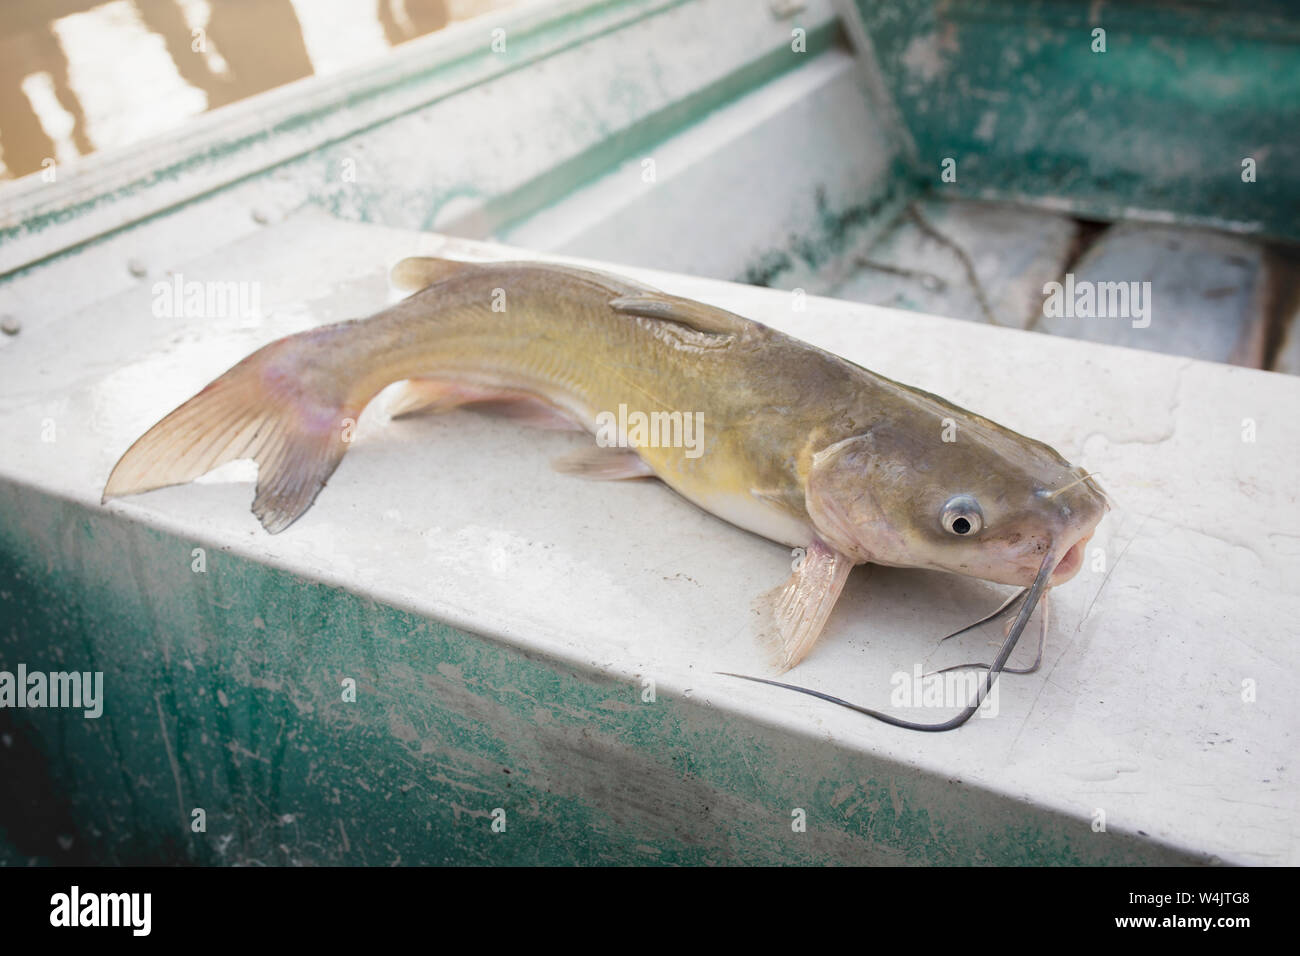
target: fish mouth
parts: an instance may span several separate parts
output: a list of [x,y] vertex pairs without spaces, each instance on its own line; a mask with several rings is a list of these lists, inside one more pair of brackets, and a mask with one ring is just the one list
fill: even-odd
[[1070,580],[1080,569],[1083,563],[1085,546],[1091,540],[1092,534],[1089,534],[1071,546],[1058,563],[1050,579],[1049,586],[1056,586]]

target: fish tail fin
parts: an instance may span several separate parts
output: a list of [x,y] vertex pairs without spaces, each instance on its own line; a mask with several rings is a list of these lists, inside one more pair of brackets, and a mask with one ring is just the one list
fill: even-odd
[[257,491],[252,510],[267,531],[274,534],[288,527],[309,508],[347,450],[357,418],[366,401],[349,401],[347,383],[338,375],[308,374],[299,357],[307,343],[302,340],[327,330],[313,330],[272,342],[243,360],[154,425],[127,450],[108,477],[102,500],[189,482],[228,461],[251,458],[258,463]]

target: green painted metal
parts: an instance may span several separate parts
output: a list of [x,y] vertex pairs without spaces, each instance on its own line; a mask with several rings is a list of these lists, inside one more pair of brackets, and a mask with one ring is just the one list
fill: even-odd
[[[917,175],[931,188],[968,196],[1048,203],[1086,217],[1113,220],[1147,217],[1255,231],[1289,240],[1300,240],[1300,180],[1293,173],[1300,164],[1300,24],[1293,5],[1274,0],[1249,2],[1083,4],[1059,0],[974,0],[970,2],[854,0],[883,78],[914,141]],[[956,183],[940,181],[943,159],[956,159]],[[1243,182],[1243,159],[1255,160],[1255,182]],[[1105,52],[1094,52],[1094,29],[1104,29]]]
[[731,279],[754,285],[779,288],[793,287],[807,276],[844,257],[855,248],[864,247],[894,220],[917,196],[917,191],[911,187],[901,157],[896,155],[891,162],[892,172],[878,181],[875,193],[849,205],[835,208],[830,205],[823,190],[817,189],[810,198],[816,209],[816,224],[806,232],[786,236],[782,245],[772,248],[748,265],[744,273]]
[[[355,155],[355,144],[349,140],[323,147],[301,161],[326,173],[318,177],[323,186],[312,201],[341,218],[428,231],[434,230],[440,212],[450,203],[463,198],[484,199],[484,209],[476,219],[475,233],[481,237],[505,228],[616,167],[620,163],[648,152],[657,144],[697,123],[706,122],[711,112],[801,64],[803,60],[783,49],[756,58],[718,83],[703,87],[665,110],[649,113],[635,126],[602,139],[586,151],[541,173],[517,190],[495,194],[474,183],[443,190],[410,189],[397,174],[372,177],[368,195],[356,183],[342,184],[331,174],[344,159]],[[837,22],[812,27],[807,34],[807,57],[816,56],[842,40]],[[621,95],[633,102],[647,95],[647,91],[630,86]],[[305,178],[316,182],[317,174],[307,173]]]
[[[1078,818],[916,772],[836,742],[726,714],[685,693],[643,702],[641,684],[520,649],[211,548],[202,574],[190,569],[195,542],[0,480],[0,667],[104,669],[107,711],[95,721],[64,710],[0,710],[0,861],[263,863],[1188,863],[1201,859],[1124,832],[1097,834]],[[810,182],[816,227],[781,238],[743,276],[755,284],[786,285],[855,249],[874,222],[891,219],[921,188],[937,183],[937,156],[958,158],[957,192],[1055,201],[1084,215],[1120,216],[1134,208],[1234,223],[1292,237],[1297,140],[1295,34],[1273,6],[1255,5],[1238,23],[1153,4],[1105,12],[1110,53],[1092,58],[1086,10],[1048,2],[876,5],[861,8],[918,150],[913,168],[900,157],[877,193],[834,204]],[[490,179],[437,184],[409,181],[411,153],[383,151],[383,124],[319,144],[250,178],[293,184],[291,205],[319,205],[342,217],[426,229],[458,198],[480,200],[484,228],[501,228],[660,142],[798,63],[772,51],[661,107],[631,110],[625,126],[496,193]],[[1241,185],[1238,159],[1219,169],[1247,130],[1261,130],[1259,183]],[[345,187],[334,172],[366,145],[373,175]],[[821,23],[807,37],[811,56],[841,41],[837,26]],[[178,159],[221,164],[262,140],[230,140],[231,152]],[[49,228],[59,216],[84,215],[112,194],[17,228]],[[142,193],[191,167],[150,172],[129,188]],[[227,200],[250,181],[235,179],[194,202]],[[311,112],[273,132],[293,135],[323,118]],[[341,680],[356,679],[357,701],[343,701]],[[807,832],[791,829],[794,809],[807,811]],[[206,833],[190,828],[194,809],[206,810]],[[506,811],[506,832],[491,829],[493,809]],[[1095,123],[1112,124],[1112,136],[1082,135]],[[49,259],[6,277],[13,282],[51,264]],[[1165,62],[1194,64],[1181,74]]]
[[[14,484],[0,484],[0,667],[103,669],[105,706],[98,720],[68,710],[0,709],[0,819],[11,826],[0,842],[0,862],[354,864],[867,863],[1112,864],[1196,862],[1192,858],[1124,833],[1095,834],[1085,822],[905,770],[827,741],[740,720],[683,694],[643,701],[643,686],[551,660],[216,550],[208,551],[204,573],[192,570],[194,543]],[[356,703],[343,701],[342,680],[356,679]],[[206,832],[190,828],[196,807],[206,812]],[[792,828],[796,808],[806,811],[806,833]],[[491,828],[496,808],[505,810],[505,832]]]

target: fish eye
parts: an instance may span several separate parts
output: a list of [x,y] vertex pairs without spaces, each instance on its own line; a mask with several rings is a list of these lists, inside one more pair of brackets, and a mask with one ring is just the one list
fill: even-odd
[[941,513],[941,521],[945,530],[953,534],[964,536],[973,535],[981,530],[983,523],[982,512],[978,503],[972,496],[963,494],[952,497],[944,506]]

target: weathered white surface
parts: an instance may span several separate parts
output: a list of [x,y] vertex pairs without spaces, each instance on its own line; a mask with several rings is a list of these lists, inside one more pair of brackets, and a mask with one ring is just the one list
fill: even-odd
[[1197,229],[1121,224],[1107,229],[1071,269],[1077,290],[1084,284],[1119,283],[1141,290],[1146,315],[1132,308],[1123,314],[1107,314],[1101,307],[1093,314],[1053,316],[1044,311],[1034,328],[1079,339],[1227,362],[1258,368],[1262,366],[1266,321],[1267,258],[1265,246],[1237,236]]
[[710,114],[708,119],[626,161],[611,172],[498,234],[502,242],[543,252],[632,263],[688,274],[739,279],[766,266],[773,272],[766,283],[784,287],[825,288],[842,278],[834,273],[852,267],[851,248],[810,265],[792,247],[800,243],[817,246],[846,239],[865,247],[890,217],[879,212],[860,225],[851,237],[843,237],[834,219],[881,197],[888,190],[895,150],[862,94],[857,66],[848,52],[834,50],[805,60],[807,64]]
[[[1019,328],[1029,327],[1041,314],[1044,284],[1059,278],[1070,256],[1078,231],[1077,223],[1066,216],[1003,203],[930,198],[916,203],[915,212],[903,216],[858,260],[856,273],[832,290],[833,297]],[[971,281],[971,270],[980,284],[978,290]]]
[[[1097,471],[1120,505],[1093,539],[1106,561],[1053,594],[1054,620],[1041,673],[1002,679],[999,715],[942,736],[893,729],[809,698],[716,676],[715,670],[761,671],[749,605],[788,573],[787,551],[715,520],[654,483],[586,483],[551,473],[547,460],[585,441],[582,436],[541,432],[467,413],[390,424],[374,407],[363,417],[356,444],[307,516],[282,536],[266,536],[248,510],[253,491],[247,483],[207,482],[116,502],[109,507],[192,539],[254,557],[547,654],[629,675],[653,675],[664,693],[681,692],[761,721],[799,729],[1020,800],[1063,809],[1086,831],[1100,809],[1111,832],[1128,831],[1235,862],[1296,864],[1300,827],[1293,764],[1300,711],[1295,621],[1300,620],[1300,510],[1297,506],[1300,380],[1284,376],[835,301],[811,298],[799,313],[786,293],[605,265],[760,320],[1048,441],[1077,462]],[[147,426],[255,347],[290,330],[374,311],[386,297],[383,269],[401,256],[429,252],[492,253],[490,247],[339,222],[305,213],[197,260],[167,263],[190,279],[260,281],[264,319],[159,319],[151,313],[151,277],[124,293],[54,321],[34,312],[0,350],[0,474],[95,507],[113,461]],[[891,674],[985,656],[986,635],[935,648],[938,637],[998,604],[1004,590],[939,574],[876,568],[855,573],[820,645],[791,678],[864,703],[888,707]],[[47,269],[72,284],[78,276],[75,256]],[[1246,418],[1255,421],[1257,441],[1242,441]],[[1247,679],[1256,684],[1255,702],[1242,701]],[[40,440],[52,421],[57,440]]]

